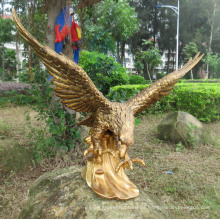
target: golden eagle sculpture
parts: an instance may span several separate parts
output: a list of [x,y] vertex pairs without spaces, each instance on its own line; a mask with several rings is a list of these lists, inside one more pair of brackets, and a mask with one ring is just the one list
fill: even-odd
[[126,166],[133,170],[133,163],[137,162],[145,166],[144,161],[138,158],[130,159],[127,151],[129,146],[134,143],[134,117],[136,113],[139,113],[159,100],[164,96],[167,96],[173,88],[175,84],[182,77],[198,63],[203,56],[198,54],[180,69],[169,74],[148,87],[129,100],[123,103],[112,102],[106,99],[100,91],[96,87],[83,69],[71,60],[66,57],[62,54],[58,54],[53,50],[37,41],[22,25],[14,9],[13,14],[14,21],[20,34],[24,39],[33,49],[40,58],[46,67],[49,73],[53,77],[54,89],[57,96],[60,97],[60,102],[69,108],[78,112],[85,112],[89,113],[86,118],[79,123],[79,125],[85,125],[91,127],[89,135],[85,140],[89,147],[84,153],[84,157],[90,155],[87,159],[87,163],[85,171],[83,175],[87,183],[97,195],[104,198],[125,200],[137,197],[140,194],[138,188],[130,181],[125,173]]

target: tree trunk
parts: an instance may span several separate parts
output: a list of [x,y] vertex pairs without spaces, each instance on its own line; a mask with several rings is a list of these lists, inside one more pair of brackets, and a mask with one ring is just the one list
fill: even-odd
[[81,50],[83,50],[85,45],[85,36],[84,34],[85,30],[84,32],[85,28],[85,24],[84,26],[85,22],[84,17],[84,9],[81,9],[80,18],[80,22],[82,35]]
[[29,79],[31,83],[33,80],[33,73],[31,64],[32,62],[32,58],[31,60],[32,56],[32,51],[30,45],[28,48],[29,52],[28,59],[29,75],[31,77]]
[[[2,64],[3,74],[2,72],[3,76],[2,74],[2,79],[3,81],[5,76],[5,72],[4,68],[5,70],[4,59],[4,44],[3,42],[1,46],[3,47],[1,47],[2,51]],[[2,10],[1,13],[3,17],[4,14],[4,0],[2,0],[2,5],[1,3]]]
[[169,73],[170,67],[170,48],[168,51],[168,55],[167,68],[167,75]]
[[191,72],[191,79],[193,79],[193,75],[192,68],[190,72]]
[[1,13],[3,17],[4,14],[4,0],[2,0],[2,5],[1,3],[2,10]]
[[[29,79],[31,83],[32,81],[32,67],[31,65],[32,61],[31,57],[32,58],[31,48],[32,47],[28,46],[28,59],[29,75]],[[30,31],[31,22],[32,20],[31,21],[32,7],[32,2],[30,6],[28,1],[26,1],[26,3],[28,6],[28,11],[27,9],[28,15],[28,27],[27,29],[29,33]]]
[[[175,61],[174,56],[173,57],[172,63],[173,67],[172,70],[176,69],[175,68],[175,63],[176,59]],[[173,52],[172,50],[172,54],[175,54]]]
[[123,65],[125,54],[125,41],[122,41],[121,44],[120,50],[121,52],[120,63]]
[[123,63],[125,55],[125,41],[120,41],[122,42],[117,41],[117,62],[123,65]]
[[18,39],[18,34],[16,34],[16,73],[17,79],[16,77],[16,82],[19,83],[19,76],[20,62],[20,51]]
[[[208,51],[210,54],[212,45],[213,37],[214,23],[216,11],[216,5],[217,7],[216,2],[214,2],[213,8],[213,12],[212,21],[210,23],[211,28],[210,32],[209,45]],[[207,79],[209,75],[209,64],[207,64]]]
[[63,0],[56,0],[58,1],[49,0],[48,3],[47,14],[48,18],[47,29],[46,43],[50,48],[54,50],[55,46],[55,29],[56,19],[59,14],[61,9],[63,8],[64,4]]
[[[20,76],[19,69],[21,68],[20,57],[20,48],[19,39],[19,35],[17,31],[15,38],[16,44],[16,76],[17,74],[16,82],[19,83],[19,74]],[[14,6],[17,13],[18,7],[18,5],[16,1],[15,3],[15,6]]]
[[120,44],[118,40],[117,43],[117,62],[121,62],[119,61],[120,59]]
[[152,80],[150,75],[149,66],[145,61],[146,64],[148,76],[151,83],[152,85]]
[[2,78],[4,81],[5,75],[5,64],[4,60],[5,56],[5,50],[4,43],[2,43],[2,48],[1,46],[2,50],[2,64],[3,74]]

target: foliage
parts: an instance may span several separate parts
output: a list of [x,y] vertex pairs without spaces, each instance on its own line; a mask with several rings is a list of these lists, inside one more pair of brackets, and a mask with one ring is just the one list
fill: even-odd
[[[7,70],[10,70],[12,64],[11,63],[9,59],[10,55],[10,51],[5,51],[5,49],[4,44],[12,41],[14,37],[12,33],[13,29],[14,31],[13,21],[10,19],[3,19],[1,16],[0,19],[0,52],[0,60],[1,64],[0,68],[1,78],[4,80],[8,78],[5,75],[6,67],[7,67]],[[7,52],[6,56],[5,58],[5,52]],[[5,64],[5,62],[7,62],[7,66]]]
[[179,152],[180,152],[185,149],[185,147],[180,141],[177,145],[176,143],[177,146],[176,151]]
[[213,76],[213,77],[218,78],[219,78],[220,68],[220,59],[219,54],[215,54],[207,53],[207,55],[205,59],[205,63],[208,64]]
[[[41,76],[41,84],[37,84],[33,85],[30,91],[36,98],[36,104],[31,108],[38,112],[37,119],[45,122],[46,123],[44,128],[39,130],[32,129],[31,135],[34,135],[32,142],[36,150],[35,155],[39,156],[47,151],[47,157],[50,151],[51,151],[47,149],[57,149],[61,148],[62,149],[69,150],[76,147],[77,143],[80,139],[80,134],[79,130],[76,125],[75,120],[75,114],[67,114],[64,109],[62,105],[60,104],[58,99],[55,99],[55,95],[53,91],[53,87],[51,83],[48,82],[48,75],[44,72],[42,72],[37,75]],[[47,126],[48,130],[48,135],[44,132]]]
[[109,94],[107,96],[109,99],[114,101],[121,102],[127,101],[127,100],[135,95],[139,92],[144,89],[150,85],[124,85],[120,86],[116,86],[111,88]]
[[145,78],[151,80],[150,74],[151,74],[154,68],[158,66],[161,62],[161,56],[158,49],[156,49],[153,45],[152,41],[147,41],[143,40],[143,44],[146,45],[147,45],[151,48],[149,50],[137,52],[135,58],[135,67],[138,72],[142,72]]
[[179,83],[220,83],[220,79],[198,79],[194,80],[188,79],[181,79],[180,78]]
[[[220,83],[178,83],[169,95],[165,97],[147,110],[153,112],[163,112],[172,110],[180,110],[185,111],[193,115],[202,121],[209,121],[214,120],[220,118]],[[119,86],[113,87],[108,95],[109,99],[117,101],[125,101],[132,97],[140,91],[150,85],[125,85],[123,86]]]
[[[168,8],[156,8],[155,4],[177,6],[177,1],[169,0],[162,0],[155,2],[155,0],[140,0],[138,1],[131,1],[131,5],[135,7],[138,18],[140,22],[139,29],[134,35],[129,43],[133,54],[135,54],[137,50],[146,50],[146,47],[142,43],[142,39],[148,40],[153,39],[154,47],[157,42],[160,52],[165,53],[166,51],[167,59],[166,68],[168,73],[174,66],[175,62],[176,40],[176,15],[174,11]],[[219,29],[220,23],[219,24],[220,16],[219,12],[220,6],[219,0],[212,0],[208,1],[204,0],[199,0],[183,1],[180,1],[180,32],[179,59],[182,64],[185,58],[184,47],[192,41],[197,45],[199,51],[203,53],[207,52],[209,45],[212,51],[216,53],[220,53]],[[213,32],[212,30],[211,25],[214,20]],[[215,7],[216,11],[215,16],[213,12]],[[212,44],[210,41],[212,37]]]
[[32,109],[38,113],[36,117],[39,122],[40,120],[42,125],[39,129],[31,125],[29,116],[27,116],[27,122],[29,126],[29,132],[28,137],[30,138],[30,142],[33,148],[32,150],[35,156],[35,159],[40,160],[46,156],[48,157],[54,155],[57,150],[60,149],[69,150],[75,148],[80,141],[80,133],[79,129],[76,125],[75,120],[75,114],[67,114],[63,107],[55,97],[52,84],[48,82],[48,75],[44,72],[39,72],[36,78],[40,84],[37,83],[30,85],[23,83],[5,83],[0,85],[1,95],[2,93],[4,97],[0,101],[0,105],[4,104],[3,101],[9,101],[18,104],[27,104],[31,105]]
[[110,87],[118,85],[128,84],[128,76],[126,72],[126,69],[119,64],[111,57],[106,56],[106,55],[95,52],[82,51],[80,55],[79,65],[85,70],[98,89],[105,95],[108,94]]
[[141,76],[139,75],[135,75],[133,74],[129,76],[129,84],[133,85],[134,84],[146,84],[147,83],[145,79]]
[[14,31],[13,21],[10,19],[3,19],[1,16],[0,18],[0,45],[1,45],[5,43],[11,42],[14,38],[14,37],[12,33],[13,29]]
[[[184,49],[183,49],[187,59],[187,61],[191,58],[195,56],[198,52],[198,48],[196,44],[197,43],[191,42],[185,46]],[[191,76],[192,80],[194,78],[192,68],[191,71]],[[189,75],[185,76],[186,77]]]
[[112,37],[110,33],[107,32],[109,31],[104,30],[102,26],[98,25],[88,25],[87,29],[86,30],[86,37],[85,48],[90,51],[98,51],[96,52],[107,54],[110,50],[110,52],[114,53],[116,49],[116,45],[115,41]]
[[16,71],[16,52],[13,50],[4,48],[1,50],[4,50],[4,57],[0,56],[0,63],[4,62],[4,70],[1,67],[0,74],[2,71],[2,73],[4,72],[4,74],[1,75],[5,77],[2,77],[3,80],[8,81],[12,80],[15,75]]
[[193,42],[188,43],[184,48],[184,51],[186,55],[187,59],[187,60],[194,56],[195,56],[195,55],[198,51],[197,45]]
[[87,14],[85,17],[85,30],[84,30],[86,38],[86,49],[92,51],[96,51],[101,52],[106,54],[110,52],[114,54],[116,50],[116,41],[119,45],[122,41],[127,42],[130,37],[135,33],[138,28],[139,23],[134,8],[130,7],[129,2],[127,1],[121,1],[104,0],[98,4],[92,9],[87,9]]
[[130,7],[129,2],[125,0],[126,1],[121,1],[115,2],[111,0],[104,0],[106,1],[102,1],[98,6],[97,4],[98,10],[97,9],[98,21],[105,27],[111,28],[110,29],[113,37],[117,40],[128,40],[130,36],[131,36],[136,32],[139,23],[134,8]]

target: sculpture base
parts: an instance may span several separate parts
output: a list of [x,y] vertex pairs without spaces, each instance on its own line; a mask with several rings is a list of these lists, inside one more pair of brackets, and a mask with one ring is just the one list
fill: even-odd
[[[122,165],[117,173],[116,171],[116,167],[120,162],[119,151],[115,145],[116,141],[115,141],[113,136],[107,133],[101,140],[102,150],[101,155],[96,155],[94,154],[90,157],[87,160],[86,170],[84,172],[84,177],[87,183],[92,189],[94,193],[103,198],[112,199],[126,200],[137,197],[139,195],[139,191],[137,187],[130,181],[125,172],[125,169]],[[89,149],[94,148],[88,140],[86,142],[91,145]]]

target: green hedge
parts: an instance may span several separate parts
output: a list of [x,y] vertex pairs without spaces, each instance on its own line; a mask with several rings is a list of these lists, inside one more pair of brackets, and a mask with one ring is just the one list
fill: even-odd
[[220,79],[192,79],[194,80],[190,79],[181,79],[180,78],[179,83],[220,83]]
[[135,75],[133,74],[129,76],[129,83],[130,85],[139,84],[147,84],[147,82],[144,77],[143,77],[139,75]]
[[[153,112],[163,112],[172,110],[173,111],[178,110],[185,111],[193,115],[202,121],[208,122],[220,118],[220,83],[177,83],[174,88],[171,92],[169,96],[164,97],[161,101],[158,102],[148,109],[148,111]],[[110,100],[123,102],[134,96],[137,93],[150,85],[124,85],[122,86],[116,86],[111,89],[108,97]]]

